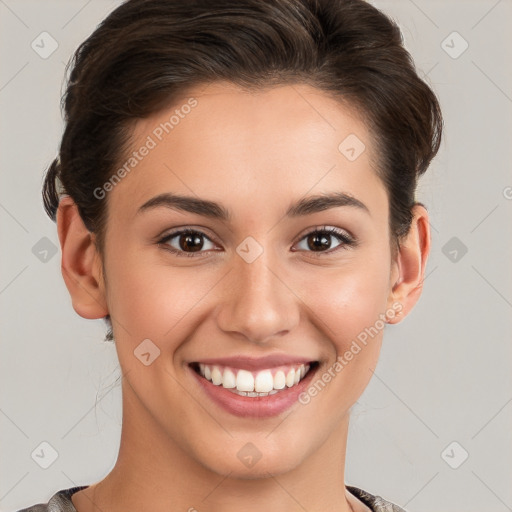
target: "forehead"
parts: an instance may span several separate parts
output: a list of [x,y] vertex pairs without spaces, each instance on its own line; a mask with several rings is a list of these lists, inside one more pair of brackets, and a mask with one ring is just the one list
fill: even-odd
[[298,198],[308,194],[335,190],[366,198],[367,202],[385,201],[385,191],[373,168],[375,160],[374,149],[367,128],[354,109],[348,108],[321,91],[305,84],[287,85],[250,91],[225,82],[194,87],[175,100],[172,106],[136,123],[133,130],[131,150],[138,152],[135,164],[110,194],[111,207],[123,210],[125,215],[135,215],[136,207],[154,195],[166,191],[173,191],[224,202],[228,194],[232,206],[260,205],[265,199],[271,202],[288,201],[290,196]]

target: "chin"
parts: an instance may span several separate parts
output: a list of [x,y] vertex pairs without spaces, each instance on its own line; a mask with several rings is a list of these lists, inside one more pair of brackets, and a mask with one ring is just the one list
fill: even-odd
[[[291,447],[292,453],[287,452],[284,448],[278,449],[274,447],[264,448],[264,441],[252,443],[249,441],[246,443],[235,442],[230,443],[230,446],[219,450],[219,452],[211,453],[211,457],[207,460],[203,457],[199,459],[200,463],[211,471],[221,475],[244,480],[248,480],[268,477],[269,474],[275,476],[289,472],[298,466],[305,457],[304,453],[297,451],[297,445]],[[241,448],[232,448],[241,444]]]

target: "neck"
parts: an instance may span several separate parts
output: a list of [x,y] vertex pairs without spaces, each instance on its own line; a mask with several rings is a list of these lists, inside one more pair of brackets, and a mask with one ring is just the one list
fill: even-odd
[[[168,512],[172,510],[182,510],[192,512],[254,512],[264,510],[279,510],[283,512],[315,511],[332,512],[349,512],[362,509],[355,498],[345,489],[344,480],[345,451],[348,429],[348,413],[344,418],[339,428],[326,438],[323,444],[301,459],[291,470],[283,472],[273,472],[261,464],[259,473],[253,472],[250,477],[233,477],[232,471],[220,474],[207,467],[180,445],[180,440],[174,438],[162,429],[146,408],[142,406],[129,386],[123,392],[123,424],[118,458],[112,471],[101,481],[74,495],[72,500],[78,512],[120,512],[128,510],[146,509],[155,512]],[[255,471],[258,467],[259,462],[254,467]]]

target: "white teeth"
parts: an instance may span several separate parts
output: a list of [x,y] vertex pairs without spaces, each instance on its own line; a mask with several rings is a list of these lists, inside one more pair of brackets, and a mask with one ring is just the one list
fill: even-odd
[[291,369],[288,373],[286,377],[286,383],[287,387],[291,387],[294,385],[295,377],[295,369]]
[[257,374],[254,387],[255,391],[259,393],[268,392],[272,390],[274,385],[273,378],[270,370],[264,370],[266,371],[261,371]]
[[273,389],[272,391],[263,393],[249,392],[237,391],[239,390],[234,389],[230,389],[230,391],[241,396],[248,396],[252,397],[263,396],[272,395],[277,393],[280,391]]
[[221,385],[225,388],[240,395],[254,397],[272,395],[284,389],[297,385],[310,369],[310,365],[302,364],[296,367],[292,367],[288,369],[278,369],[273,376],[272,371],[268,369],[253,373],[243,369],[238,370],[234,369],[221,367],[217,365],[208,365],[203,363],[199,363],[199,370],[200,374],[215,385]]
[[222,384],[223,378],[219,368],[216,366],[214,366],[211,373],[211,376],[213,384],[218,385]]
[[274,377],[274,389],[279,390],[284,388],[286,384],[286,379],[283,371],[279,370],[280,371],[277,371]]
[[236,387],[238,391],[243,391],[250,392],[254,391],[254,378],[251,372],[244,370],[239,370],[237,374],[236,381]]
[[236,378],[235,374],[229,369],[227,367],[224,371],[223,375],[222,384],[224,388],[236,388]]

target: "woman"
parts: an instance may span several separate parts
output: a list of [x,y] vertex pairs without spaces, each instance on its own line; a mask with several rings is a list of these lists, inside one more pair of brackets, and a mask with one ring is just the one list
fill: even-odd
[[122,372],[123,420],[119,456],[113,469],[101,482],[59,490],[48,503],[31,506],[23,511],[119,512],[128,510],[247,511],[402,511],[400,506],[343,481],[350,410],[367,386],[378,360],[384,327],[404,319],[420,297],[430,242],[428,212],[415,198],[416,183],[438,150],[443,122],[436,96],[417,74],[395,23],[363,0],[129,0],[114,10],[77,50],[65,97],[66,126],[58,155],[46,174],[43,194],[47,213],[56,221],[62,252],[62,271],[75,311],[85,319],[105,318],[110,327],[107,339],[114,340]]

